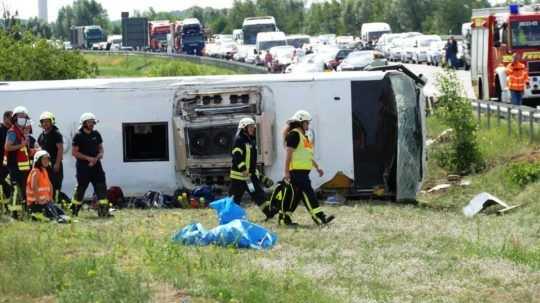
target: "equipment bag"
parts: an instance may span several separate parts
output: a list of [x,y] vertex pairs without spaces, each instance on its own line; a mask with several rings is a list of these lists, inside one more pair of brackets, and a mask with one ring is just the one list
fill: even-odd
[[276,210],[280,212],[293,212],[296,207],[294,204],[294,189],[291,183],[283,181],[278,182],[276,187],[272,193],[270,201],[272,210]]

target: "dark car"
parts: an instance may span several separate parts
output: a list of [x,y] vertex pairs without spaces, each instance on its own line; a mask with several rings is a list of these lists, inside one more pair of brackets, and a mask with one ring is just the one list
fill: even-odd
[[350,53],[342,62],[338,67],[336,71],[355,71],[364,70],[368,67],[374,67],[378,66],[387,65],[387,61],[382,53],[378,51],[368,50],[361,51],[355,51]]
[[336,70],[336,69],[341,63],[353,50],[354,49],[340,49],[337,53],[335,57],[326,63],[328,69]]

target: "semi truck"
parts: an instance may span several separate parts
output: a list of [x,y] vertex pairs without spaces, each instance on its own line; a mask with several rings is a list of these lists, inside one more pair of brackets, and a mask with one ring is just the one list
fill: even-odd
[[194,18],[188,18],[183,20],[181,29],[182,31],[181,39],[182,49],[184,53],[201,56],[203,52],[205,45],[205,34],[202,25],[198,19]]
[[106,37],[105,33],[101,27],[96,25],[91,25],[89,26],[75,26],[71,28],[70,33],[70,41],[73,48],[78,49],[91,49],[93,44],[101,42],[106,42]]
[[140,50],[146,50],[149,46],[149,25],[148,18],[140,17],[129,17],[129,14],[126,12],[122,12],[122,47],[130,48]]
[[473,10],[471,28],[471,77],[478,99],[485,100],[495,99],[504,102],[510,102],[510,93],[506,86],[506,67],[511,61],[514,53],[521,53],[522,61],[527,66],[530,77],[523,95],[524,99],[536,98],[540,97],[540,5],[529,5],[523,6],[511,5],[507,7],[498,7]]
[[150,43],[150,49],[153,51],[164,51],[167,49],[168,41],[168,36],[171,32],[171,25],[170,21],[166,20],[161,20],[157,21],[149,21]]

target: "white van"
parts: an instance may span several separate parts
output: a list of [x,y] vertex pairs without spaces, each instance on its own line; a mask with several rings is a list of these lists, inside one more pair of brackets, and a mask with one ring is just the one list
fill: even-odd
[[275,46],[282,46],[287,45],[286,35],[282,32],[262,32],[257,34],[256,43],[256,49],[258,53],[266,51]]
[[366,23],[362,24],[361,31],[361,39],[366,42],[371,42],[373,43],[377,41],[383,34],[387,33],[391,33],[391,29],[390,25],[386,23],[377,22],[375,23]]

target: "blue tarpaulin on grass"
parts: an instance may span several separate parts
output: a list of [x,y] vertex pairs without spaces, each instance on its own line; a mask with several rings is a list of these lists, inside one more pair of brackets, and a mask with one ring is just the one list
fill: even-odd
[[239,248],[266,249],[273,247],[277,241],[277,235],[274,233],[259,225],[252,223],[245,219],[246,215],[245,210],[233,202],[231,198],[227,198],[211,203],[210,207],[215,209],[219,217],[220,225],[210,230],[205,229],[200,223],[193,223],[178,231],[172,238],[173,241],[181,243],[185,245],[192,245],[203,246],[213,244],[223,246],[233,246]]
[[239,219],[247,219],[245,210],[235,203],[231,197],[227,197],[210,203],[209,207],[214,209],[218,216],[220,225],[226,224],[234,220]]

